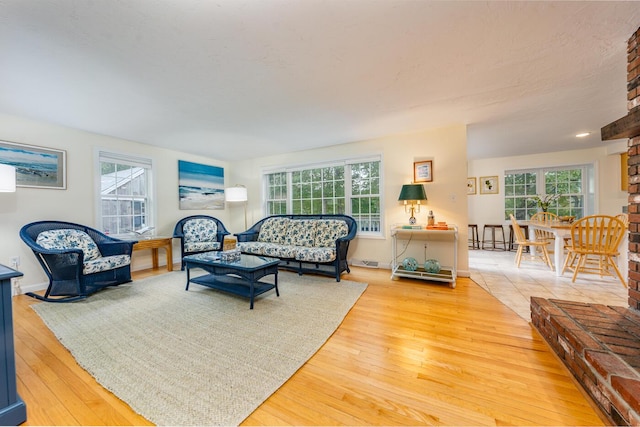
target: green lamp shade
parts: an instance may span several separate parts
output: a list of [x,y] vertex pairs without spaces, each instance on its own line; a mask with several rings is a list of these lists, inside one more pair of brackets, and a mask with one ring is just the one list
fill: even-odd
[[400,201],[423,200],[427,200],[427,196],[423,184],[407,184],[402,186],[401,192],[398,200]]

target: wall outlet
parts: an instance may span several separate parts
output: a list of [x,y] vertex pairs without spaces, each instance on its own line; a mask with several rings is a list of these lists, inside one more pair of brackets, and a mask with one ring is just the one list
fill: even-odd
[[12,268],[16,268],[19,267],[20,263],[20,257],[18,256],[13,256],[15,257],[11,257],[10,260]]

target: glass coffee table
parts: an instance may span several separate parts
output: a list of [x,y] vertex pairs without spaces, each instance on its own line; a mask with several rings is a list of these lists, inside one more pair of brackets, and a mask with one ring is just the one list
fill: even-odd
[[[185,256],[184,260],[187,277],[186,290],[188,291],[190,282],[222,291],[242,296],[250,299],[250,309],[253,309],[255,297],[273,289],[279,298],[278,281],[278,269],[279,259],[242,254],[239,261],[229,262],[220,260],[220,253],[215,251]],[[194,267],[205,270],[208,274],[191,278],[191,271]],[[261,278],[271,274],[275,276],[274,283],[260,282]]]

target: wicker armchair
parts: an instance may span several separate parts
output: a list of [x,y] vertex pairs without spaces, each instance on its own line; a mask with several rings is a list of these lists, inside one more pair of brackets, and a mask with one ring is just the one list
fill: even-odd
[[92,228],[78,224],[60,221],[40,221],[24,225],[20,231],[20,237],[31,249],[48,277],[49,283],[44,296],[30,292],[26,295],[48,302],[70,302],[85,298],[91,294],[105,287],[131,282],[131,272],[130,268],[132,248],[136,241],[127,241],[114,238]]
[[222,250],[224,237],[230,234],[220,220],[214,217],[203,215],[192,215],[184,218],[178,221],[174,229],[173,237],[180,239],[181,257],[181,270],[184,270],[184,256],[211,251],[218,251]]

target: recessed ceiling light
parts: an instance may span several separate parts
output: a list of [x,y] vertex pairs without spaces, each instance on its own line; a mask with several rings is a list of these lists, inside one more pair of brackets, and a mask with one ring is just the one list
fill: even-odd
[[590,135],[590,132],[582,132],[584,133],[579,133],[575,135],[578,138],[582,138]]

